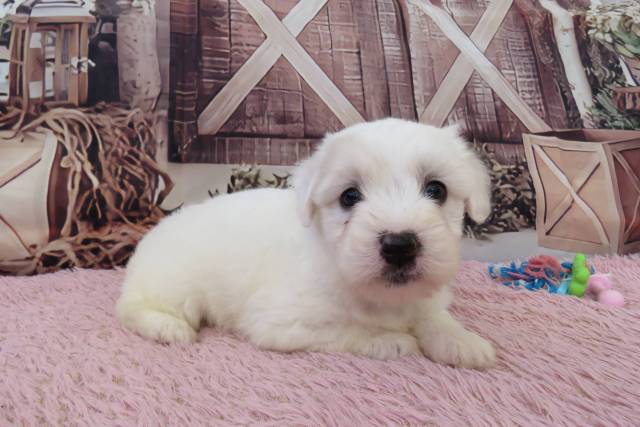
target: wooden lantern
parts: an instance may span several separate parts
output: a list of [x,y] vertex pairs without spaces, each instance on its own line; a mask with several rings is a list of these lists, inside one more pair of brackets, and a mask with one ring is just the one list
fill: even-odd
[[9,102],[25,109],[34,104],[61,105],[81,105],[86,102],[88,91],[88,41],[89,25],[96,20],[77,0],[27,0],[18,7],[15,13],[7,16],[12,25],[10,48],[9,89]]
[[640,251],[640,131],[578,129],[524,135],[525,152],[536,192],[537,212],[536,225],[539,245],[546,247],[575,252],[609,254],[620,254]]

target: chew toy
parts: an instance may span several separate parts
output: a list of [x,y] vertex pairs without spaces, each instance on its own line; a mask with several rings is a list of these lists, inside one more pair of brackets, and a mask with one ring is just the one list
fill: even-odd
[[571,282],[569,283],[568,294],[579,297],[581,297],[585,294],[590,276],[591,274],[586,264],[586,259],[585,254],[577,253],[574,258],[571,270],[572,274]]
[[537,256],[519,264],[513,261],[507,264],[490,264],[487,269],[491,278],[498,281],[504,285],[517,288],[521,287],[533,291],[543,289],[553,293],[582,297],[586,295],[603,304],[612,307],[623,307],[625,303],[623,295],[619,292],[612,289],[613,284],[609,274],[596,273],[595,268],[587,266],[586,255],[577,252],[572,262],[559,262],[556,258],[546,255]]
[[619,292],[611,288],[613,285],[609,275],[605,274],[592,274],[588,282],[587,292],[593,296],[600,303],[613,307],[623,307],[625,303],[624,296]]

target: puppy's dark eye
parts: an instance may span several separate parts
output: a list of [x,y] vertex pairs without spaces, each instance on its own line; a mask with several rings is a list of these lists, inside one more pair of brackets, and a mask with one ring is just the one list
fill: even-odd
[[355,187],[351,187],[346,190],[341,194],[340,199],[340,205],[345,209],[351,208],[361,201],[363,197],[362,193]]
[[440,203],[444,203],[447,197],[447,190],[445,186],[442,182],[435,180],[426,183],[423,192],[425,196]]

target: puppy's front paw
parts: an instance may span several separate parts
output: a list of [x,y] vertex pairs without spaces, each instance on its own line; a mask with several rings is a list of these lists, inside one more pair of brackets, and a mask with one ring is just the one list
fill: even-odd
[[386,333],[377,335],[367,341],[363,346],[362,353],[369,357],[384,360],[396,358],[404,356],[421,354],[417,339],[411,335],[403,333]]
[[492,345],[486,340],[476,334],[461,328],[456,330],[442,331],[443,333],[435,334],[431,336],[429,341],[421,343],[425,355],[435,362],[458,367],[474,369],[488,369],[495,365],[496,354]]

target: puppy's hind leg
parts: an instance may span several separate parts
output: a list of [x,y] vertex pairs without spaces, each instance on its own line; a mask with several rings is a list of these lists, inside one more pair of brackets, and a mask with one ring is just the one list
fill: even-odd
[[117,303],[116,311],[118,319],[128,328],[144,337],[165,343],[180,342],[194,342],[197,337],[197,333],[191,325],[185,320],[168,313],[149,308],[141,301],[130,301],[122,300]]

